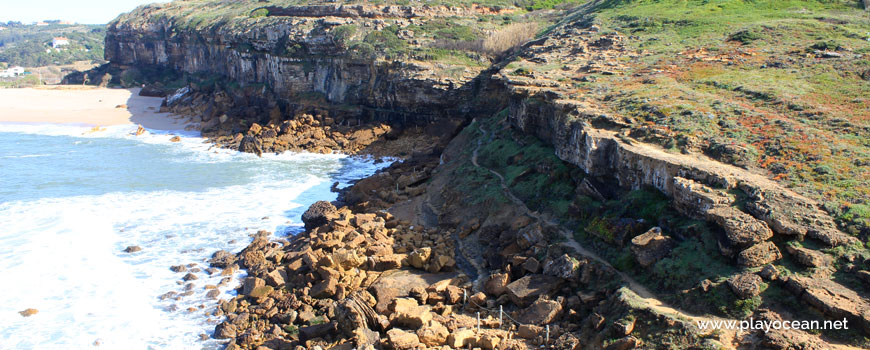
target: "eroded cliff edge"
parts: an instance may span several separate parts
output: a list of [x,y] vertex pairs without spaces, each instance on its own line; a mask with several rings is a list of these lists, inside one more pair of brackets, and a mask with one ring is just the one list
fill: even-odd
[[[478,10],[490,16],[505,9],[477,7],[472,8],[326,5],[266,8],[265,16],[194,26],[160,15],[161,7],[146,7],[109,25],[106,56],[120,69],[169,69],[196,78],[166,103],[169,109],[202,117],[203,132],[227,146],[250,152],[280,151],[276,141],[306,134],[300,148],[347,149],[346,135],[381,127],[364,139],[395,138],[410,125],[445,130],[425,152],[406,153],[412,160],[359,183],[344,196],[348,208],[330,209],[327,221],[276,247],[261,239],[239,255],[243,267],[254,270],[239,299],[221,305],[230,318],[218,332],[246,348],[261,345],[269,324],[297,324],[312,333],[301,337],[281,328],[272,335],[308,346],[341,343],[327,327],[309,323],[321,312],[330,328],[352,326],[344,335],[362,346],[416,347],[429,332],[441,333],[445,323],[452,334],[474,326],[458,316],[475,310],[459,305],[457,288],[485,292],[477,302],[505,305],[539,323],[561,324],[557,334],[571,347],[638,346],[656,344],[656,327],[694,334],[674,341],[697,345],[714,336],[701,334],[669,311],[629,300],[646,289],[626,291],[600,281],[609,279],[629,286],[643,284],[655,290],[644,299],[660,298],[690,312],[738,318],[754,315],[769,318],[806,316],[793,307],[803,302],[817,309],[821,318],[847,318],[867,331],[870,325],[865,288],[853,283],[867,275],[867,253],[859,239],[843,232],[818,203],[758,173],[719,162],[698,153],[669,151],[645,142],[625,118],[601,100],[580,98],[561,89],[566,83],[510,66],[511,61],[557,63],[561,70],[618,74],[622,62],[638,55],[624,46],[627,36],[600,30],[581,8],[540,37],[489,63],[474,64],[426,59],[427,51],[397,51],[395,46],[426,47],[426,40],[407,28],[437,17],[462,18]],[[397,295],[381,296],[375,275],[404,268],[438,272],[459,269],[469,276],[405,291],[415,305],[388,305]],[[753,337],[715,336],[726,347],[756,346],[787,348],[798,341],[827,346],[811,335],[801,332]],[[483,290],[477,279],[505,284],[539,278],[548,289],[525,300],[504,296],[504,290]],[[385,321],[363,309],[365,322],[343,320],[333,303],[369,303]],[[464,335],[459,345],[495,346],[509,334]],[[666,209],[644,216],[645,208],[660,202],[634,200],[663,194]],[[441,123],[467,124],[476,119],[447,147],[454,130]],[[307,317],[300,323],[283,317],[301,306]],[[422,345],[439,346],[457,339],[438,336]],[[442,317],[429,324],[429,309],[416,305],[429,303]],[[853,334],[840,335],[833,340],[862,344]],[[373,53],[356,43],[385,43]],[[674,278],[674,283],[635,279],[648,274],[657,279]],[[709,257],[693,262],[692,247]],[[632,334],[639,315],[648,324]],[[329,135],[334,144],[310,144]],[[388,39],[370,37],[373,32],[389,32]],[[539,342],[541,329],[535,329],[530,343]],[[382,332],[385,339],[365,332],[363,328]],[[714,269],[696,268],[692,263],[706,263]],[[779,303],[783,290],[791,302]],[[312,272],[288,279],[285,274]]]

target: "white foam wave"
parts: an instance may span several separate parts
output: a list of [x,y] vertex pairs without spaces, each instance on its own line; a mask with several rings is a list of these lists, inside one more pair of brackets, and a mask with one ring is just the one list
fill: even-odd
[[[76,142],[100,143],[99,137],[128,138],[170,149],[170,160],[181,162],[236,162],[259,171],[257,176],[241,180],[247,183],[192,191],[120,191],[98,195],[64,197],[0,203],[0,269],[4,282],[4,300],[0,308],[0,349],[66,349],[91,348],[96,343],[103,349],[195,349],[219,347],[215,340],[199,341],[200,334],[210,333],[218,319],[207,315],[216,303],[206,297],[206,285],[219,285],[222,277],[205,274],[207,257],[216,250],[238,251],[250,242],[250,235],[262,229],[279,233],[299,229],[296,220],[306,205],[315,201],[332,199],[330,174],[340,169],[343,181],[366,176],[386,164],[374,165],[369,161],[347,160],[344,155],[325,155],[286,153],[259,158],[253,155],[213,149],[194,133],[178,133],[181,142],[169,142],[171,132],[151,131],[139,137],[129,135],[136,126],[116,126],[97,133],[81,135],[91,128],[65,125],[18,125],[0,124],[0,132],[87,138]],[[198,270],[191,295],[163,300],[157,297],[168,292],[184,292],[186,282],[167,268],[180,264],[194,264]],[[221,298],[229,298],[238,282],[234,280],[220,287]],[[17,313],[27,308],[37,308],[39,313],[26,319]],[[122,251],[128,245],[139,245],[143,251],[131,254]],[[304,170],[293,177],[282,175],[287,167]]]
[[[195,263],[199,269],[206,270],[205,258],[218,249],[239,250],[251,240],[247,235],[260,230],[283,230],[298,225],[287,217],[287,212],[300,206],[291,201],[324,181],[320,178],[309,178],[279,183],[263,183],[217,188],[198,193],[177,192],[125,193],[8,203],[0,205],[0,225],[8,234],[0,235],[0,270],[4,271],[4,303],[0,303],[0,338],[4,339],[3,345],[15,348],[63,349],[91,347],[97,341],[102,348],[125,349],[146,347],[179,349],[203,347],[197,338],[212,327],[205,315],[211,308],[199,309],[200,305],[213,304],[207,301],[205,285],[218,285],[221,277],[199,272],[193,288],[194,294],[177,300],[158,300],[158,296],[171,291],[184,292],[180,274],[170,272],[168,266]],[[16,313],[27,308],[39,309],[37,315],[25,319]],[[142,252],[129,254],[122,251],[128,245],[140,245]],[[237,281],[221,288],[224,298],[228,297]],[[322,192],[308,196],[329,196]]]

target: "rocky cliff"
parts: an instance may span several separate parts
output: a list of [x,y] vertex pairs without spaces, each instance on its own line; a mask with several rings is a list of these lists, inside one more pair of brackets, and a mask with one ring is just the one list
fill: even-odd
[[[821,349],[833,343],[867,344],[854,333],[776,332],[772,334],[703,333],[687,320],[812,317],[847,320],[870,332],[867,293],[860,281],[870,274],[870,254],[850,227],[813,197],[752,165],[750,148],[733,141],[708,144],[656,124],[662,120],[678,126],[716,117],[685,110],[678,119],[648,104],[640,108],[659,118],[652,123],[626,111],[629,100],[613,87],[635,88],[631,79],[667,69],[678,79],[698,72],[646,64],[660,58],[638,48],[638,37],[601,27],[591,14],[629,4],[594,0],[570,13],[556,12],[546,33],[504,53],[488,54],[458,24],[495,38],[505,24],[493,20],[521,10],[512,7],[343,5],[241,7],[228,9],[233,15],[194,15],[184,2],[146,6],[109,24],[106,57],[119,69],[173,70],[190,76],[188,85],[167,99],[167,108],[201,117],[204,134],[229,147],[255,153],[290,149],[359,151],[378,139],[415,138],[414,150],[392,154],[411,158],[354,185],[343,194],[339,209],[320,203],[329,213],[296,238],[273,245],[262,236],[237,257],[251,274],[239,297],[223,304],[217,314],[229,316],[216,333],[242,347],[255,348],[267,340],[278,346],[384,346],[399,349],[442,346],[498,348],[499,341],[517,348],[553,343],[528,323],[560,325],[554,331],[564,348],[630,348],[668,346],[788,348],[801,342]],[[525,341],[512,341],[499,322],[496,331],[471,334],[470,312],[493,310],[498,304],[511,312]],[[415,271],[416,288],[393,293],[376,279],[403,269]],[[688,94],[696,102],[703,87],[659,94]],[[465,274],[436,277],[442,282],[416,281],[446,271]],[[477,304],[459,300],[461,290],[468,290]],[[741,159],[723,163],[721,152]],[[401,284],[403,277],[380,282]],[[636,84],[655,85],[649,77]],[[623,13],[617,21],[635,21]],[[326,326],[310,322],[325,317]],[[695,24],[662,22],[661,26]],[[734,125],[724,118],[717,125]]]
[[[397,57],[395,53],[378,55],[378,39],[370,33],[388,32],[385,45],[403,46],[415,44],[414,33],[403,29],[425,19],[447,16],[469,16],[464,9],[440,7],[354,6],[307,6],[269,7],[257,10],[269,15],[261,17],[245,16],[194,26],[182,25],[183,17],[168,15],[171,5],[149,5],[109,23],[106,41],[106,59],[120,67],[150,67],[209,77],[225,78],[243,88],[253,86],[274,97],[282,115],[288,116],[315,111],[319,114],[329,113],[336,117],[350,116],[401,124],[425,123],[441,117],[466,115],[482,107],[468,99],[485,87],[487,79],[475,79],[486,69],[485,65],[459,65],[422,60],[417,57]],[[270,119],[257,120],[248,115],[231,116],[267,123]],[[258,105],[254,102],[234,101],[236,105]],[[222,111],[214,111],[205,116],[205,122]],[[474,7],[471,11],[491,11]]]

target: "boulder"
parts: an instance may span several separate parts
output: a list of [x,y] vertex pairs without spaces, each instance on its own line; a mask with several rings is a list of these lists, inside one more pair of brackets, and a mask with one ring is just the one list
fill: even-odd
[[605,350],[629,350],[637,348],[640,344],[640,341],[636,338],[632,336],[628,336],[619,339],[615,341],[606,347],[605,346]]
[[448,338],[447,345],[454,349],[466,348],[468,345],[472,345],[477,343],[474,330],[469,329],[459,329],[450,334]]
[[399,329],[395,328],[387,331],[387,343],[392,349],[399,350],[415,349],[421,345],[418,336],[414,333],[409,332]]
[[221,323],[216,326],[215,331],[213,335],[215,339],[234,339],[237,335],[237,330],[236,326],[229,322],[226,321]]
[[496,350],[498,346],[501,341],[501,338],[496,336],[492,334],[484,334],[477,343],[479,347],[485,350]]
[[447,341],[450,332],[445,326],[438,322],[434,321],[422,327],[416,332],[420,342],[429,347],[434,347],[444,345]]
[[441,281],[446,281],[458,275],[455,272],[434,274],[405,270],[387,271],[381,275],[374,284],[369,287],[369,291],[376,299],[375,311],[381,314],[386,314],[390,306],[396,298],[409,296],[411,290],[416,288],[425,289],[432,284]]
[[562,305],[558,302],[544,298],[540,298],[528,307],[520,311],[517,320],[522,323],[528,324],[543,325],[549,324],[558,318],[562,311]]
[[[832,280],[803,277],[792,275],[786,284],[786,289],[790,291],[807,303],[820,311],[831,319],[838,320],[845,318],[857,324],[866,334],[870,334],[870,302],[862,297],[854,291]],[[853,323],[849,323],[851,329]]]
[[414,329],[418,329],[432,320],[433,316],[430,311],[430,307],[426,305],[418,305],[416,300],[411,298],[396,298],[389,308],[393,311],[391,317],[396,324]]
[[221,250],[214,253],[209,261],[210,266],[221,268],[226,268],[230,266],[236,262],[236,256],[225,250]]
[[544,328],[536,325],[527,324],[523,324],[518,327],[517,332],[517,336],[524,339],[535,339],[541,334]]
[[265,280],[255,277],[248,277],[243,281],[243,286],[242,295],[250,295],[253,291],[259,287],[267,286]]
[[507,292],[507,287],[510,281],[510,276],[506,273],[498,273],[490,275],[484,285],[484,289],[487,294],[493,297],[497,297]]
[[725,237],[729,246],[742,247],[747,247],[765,241],[773,236],[773,232],[764,221],[759,220],[748,214],[734,207],[726,206],[716,206],[706,212],[707,219],[720,225],[725,230]]
[[539,274],[531,274],[511,283],[507,287],[507,293],[513,303],[522,307],[526,307],[543,295],[548,295],[559,288],[563,280],[556,277]]
[[408,261],[410,265],[418,269],[423,269],[426,265],[431,257],[432,253],[432,249],[428,247],[424,247],[416,250],[408,256]]
[[793,256],[798,263],[808,267],[825,267],[831,264],[831,257],[821,252],[805,248],[788,245],[786,247],[786,251]]
[[548,260],[544,265],[543,274],[566,279],[572,279],[577,277],[579,273],[579,268],[584,264],[576,259],[572,258],[566,254],[564,254],[556,259]]
[[299,335],[300,339],[306,340],[311,339],[320,338],[324,337],[328,335],[332,335],[338,332],[338,327],[336,322],[327,322],[329,323],[324,323],[302,327],[299,328]]
[[33,308],[29,308],[22,311],[19,311],[19,314],[23,317],[29,317],[35,315],[39,312],[37,309]]
[[336,212],[338,210],[330,202],[324,201],[318,201],[313,204],[303,213],[302,218],[306,231],[323,225],[327,223],[327,216]]
[[286,271],[282,268],[273,270],[266,274],[266,282],[270,285],[274,287],[283,287],[286,283],[288,277]]
[[781,259],[782,256],[778,248],[771,242],[767,241],[752,246],[740,252],[737,257],[737,263],[743,266],[750,267],[756,267],[765,265]]
[[647,267],[653,264],[659,260],[667,256],[673,248],[674,244],[672,238],[662,235],[660,227],[654,227],[645,233],[631,239],[631,250],[634,254],[636,259],[641,266]]
[[733,276],[726,281],[731,290],[741,299],[748,299],[756,296],[761,293],[761,286],[763,282],[761,277],[752,273],[744,273]]
[[542,227],[538,224],[532,224],[520,229],[517,233],[517,244],[521,249],[526,249],[541,241],[544,237]]
[[311,297],[319,299],[329,298],[335,295],[338,290],[338,281],[336,277],[329,276],[329,277],[317,284],[311,288],[309,293]]
[[124,249],[124,252],[128,253],[132,253],[141,251],[142,249],[141,247],[137,246],[129,246]]

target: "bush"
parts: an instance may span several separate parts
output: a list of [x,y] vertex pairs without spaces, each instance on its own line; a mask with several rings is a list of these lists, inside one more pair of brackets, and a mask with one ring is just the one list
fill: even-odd
[[342,25],[333,29],[330,33],[334,42],[338,45],[343,47],[347,46],[350,41],[351,37],[356,33],[357,28],[353,25]]
[[380,31],[375,31],[368,33],[364,39],[364,42],[369,44],[378,52],[390,55],[392,55],[404,52],[407,46],[406,42],[397,37],[398,26],[392,25]]
[[269,10],[265,8],[254,9],[250,14],[250,18],[256,18],[267,17],[269,14]]
[[761,38],[759,34],[749,30],[742,30],[737,32],[730,35],[728,41],[735,41],[740,42],[745,45],[750,43]]
[[353,56],[353,57],[363,59],[373,59],[376,55],[376,51],[374,47],[370,44],[365,42],[360,42],[352,45],[349,49]]

